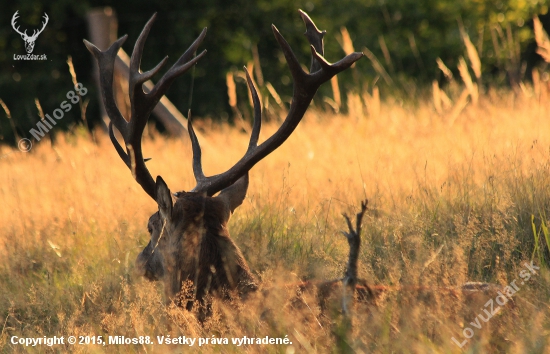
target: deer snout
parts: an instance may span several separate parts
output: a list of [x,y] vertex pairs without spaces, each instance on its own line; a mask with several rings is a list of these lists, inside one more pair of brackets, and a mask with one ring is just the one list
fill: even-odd
[[135,264],[135,272],[138,276],[142,276],[151,281],[157,281],[162,279],[164,275],[164,268],[161,257],[159,252],[153,252],[153,250],[149,243],[141,253],[137,256]]

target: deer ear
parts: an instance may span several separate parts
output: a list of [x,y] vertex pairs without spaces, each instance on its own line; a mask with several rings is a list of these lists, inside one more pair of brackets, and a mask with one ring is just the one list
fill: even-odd
[[160,175],[156,180],[156,199],[159,209],[162,218],[170,220],[171,218],[173,205],[170,191],[167,185]]
[[239,179],[232,185],[222,190],[216,198],[224,202],[228,209],[228,218],[233,213],[236,208],[242,204],[246,195],[249,183],[248,173],[247,173]]

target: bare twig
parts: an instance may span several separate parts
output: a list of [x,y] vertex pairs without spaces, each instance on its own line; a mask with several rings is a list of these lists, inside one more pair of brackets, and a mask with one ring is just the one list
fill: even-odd
[[344,276],[342,280],[344,287],[344,293],[342,307],[344,314],[348,315],[349,313],[348,305],[353,298],[358,278],[358,260],[361,241],[360,235],[361,233],[361,225],[363,216],[367,208],[368,200],[361,201],[361,210],[356,217],[356,227],[354,231],[350,218],[345,214],[343,214],[347,224],[349,232],[342,231],[342,234],[347,237],[350,249],[348,262]]

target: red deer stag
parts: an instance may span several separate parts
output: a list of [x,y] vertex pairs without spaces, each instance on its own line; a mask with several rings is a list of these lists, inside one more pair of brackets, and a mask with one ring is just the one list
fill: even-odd
[[[128,36],[121,37],[103,52],[88,41],[83,42],[98,62],[103,103],[110,119],[109,135],[117,152],[147,194],[158,203],[158,211],[150,217],[148,224],[151,240],[137,258],[135,267],[140,274],[151,280],[164,280],[166,301],[174,301],[184,282],[191,281],[193,285],[193,296],[183,302],[177,301],[178,305],[191,309],[195,300],[201,302],[208,293],[220,296],[234,290],[242,295],[256,289],[255,280],[239,248],[230,237],[227,227],[227,223],[231,215],[244,200],[248,186],[248,171],[257,163],[280,146],[292,133],[301,120],[320,85],[326,82],[362,57],[363,53],[352,53],[333,65],[323,58],[323,38],[325,31],[320,32],[307,14],[299,11],[306,26],[306,36],[310,43],[312,56],[310,74],[304,71],[289,45],[273,24],[272,28],[275,37],[282,49],[294,81],[292,101],[287,115],[279,130],[258,146],[261,123],[261,105],[254,85],[247,71],[247,80],[254,102],[254,121],[248,149],[242,158],[232,167],[225,172],[209,177],[204,175],[201,162],[201,149],[190,120],[187,125],[192,146],[194,175],[197,184],[191,191],[174,193],[175,201],[164,181],[159,175],[155,182],[145,164],[141,144],[142,134],[152,110],[176,78],[186,72],[205,55],[206,50],[193,57],[206,34],[206,27],[189,48],[158,82],[150,92],[144,92],[143,83],[155,75],[166,62],[166,57],[156,67],[144,73],[139,69],[145,42],[156,15],[148,21],[136,42],[130,61],[129,88],[131,115],[129,120],[125,119],[117,108],[113,91],[113,71],[117,52]],[[122,135],[126,149],[119,144],[113,132],[113,124]]]

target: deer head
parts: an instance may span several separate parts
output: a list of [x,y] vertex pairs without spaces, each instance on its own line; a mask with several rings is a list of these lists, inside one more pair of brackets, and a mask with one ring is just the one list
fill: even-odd
[[43,32],[48,22],[49,18],[45,12],[43,16],[45,22],[42,22],[42,28],[39,30],[33,30],[33,34],[30,36],[27,35],[26,30],[23,32],[19,31],[19,25],[16,29],[16,21],[19,16],[17,10],[16,13],[13,15],[11,23],[14,30],[19,34],[20,34],[25,43],[25,48],[27,53],[31,54],[34,48],[36,40],[39,34]]
[[[130,63],[129,89],[131,106],[131,117],[127,121],[121,114],[116,105],[113,90],[113,76],[114,64],[117,52],[128,36],[121,37],[105,51],[100,50],[88,41],[83,41],[98,62],[103,103],[110,118],[109,132],[111,140],[117,152],[143,190],[157,203],[158,211],[150,217],[148,224],[151,240],[137,258],[135,267],[140,274],[151,280],[163,280],[165,287],[165,294],[168,301],[173,300],[185,281],[192,281],[194,288],[193,298],[186,304],[179,304],[189,307],[195,299],[201,300],[206,293],[223,294],[228,290],[235,290],[242,295],[256,288],[255,280],[240,250],[230,237],[227,226],[230,216],[245,198],[248,186],[248,171],[257,163],[276,149],[291,135],[302,118],[319,86],[350,66],[362,57],[363,53],[352,53],[333,65],[323,58],[323,32],[319,31],[306,13],[299,11],[306,25],[306,36],[311,44],[312,62],[309,74],[304,71],[290,47],[276,27],[272,26],[273,32],[283,51],[294,81],[293,97],[288,114],[278,131],[258,146],[258,141],[261,125],[261,105],[256,89],[246,69],[248,86],[253,99],[254,109],[254,121],[248,149],[242,158],[227,171],[213,176],[205,176],[202,169],[201,149],[190,119],[187,124],[193,153],[193,170],[197,185],[189,191],[172,194],[161,176],[153,179],[145,164],[141,146],[142,135],[150,113],[176,77],[183,74],[205,55],[206,50],[193,57],[206,34],[206,27],[189,48],[148,93],[143,90],[143,83],[157,73],[166,62],[166,57],[156,67],[144,73],[140,72],[140,63],[145,41],[156,15],[148,21],[135,44]],[[125,149],[120,145],[113,132],[113,125],[119,130],[124,141]]]

